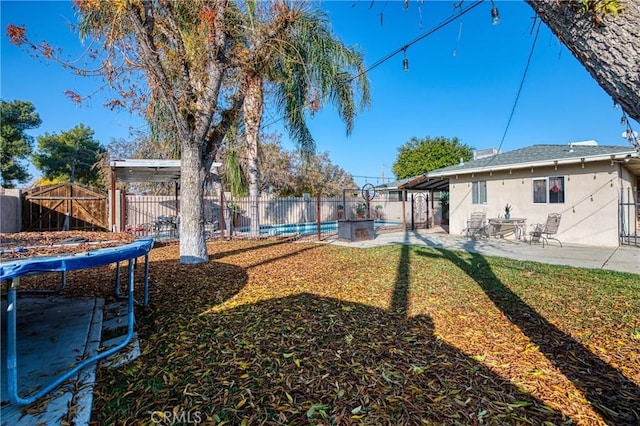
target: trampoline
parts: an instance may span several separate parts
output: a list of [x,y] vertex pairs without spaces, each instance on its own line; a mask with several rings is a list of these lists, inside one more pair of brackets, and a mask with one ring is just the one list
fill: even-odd
[[[8,261],[0,263],[0,281],[7,282],[7,384],[9,400],[13,403],[19,405],[28,405],[43,397],[86,366],[108,357],[119,351],[129,344],[133,335],[134,319],[134,306],[136,302],[134,295],[134,267],[136,260],[140,257],[144,257],[144,288],[143,305],[148,304],[148,276],[149,268],[148,255],[153,245],[153,238],[138,240],[118,247],[102,248],[75,254],[57,256],[35,257]],[[20,397],[18,387],[18,369],[16,341],[17,337],[16,320],[18,306],[17,299],[20,283],[20,277],[28,275],[53,272],[60,272],[64,275],[69,271],[103,266],[116,263],[116,295],[119,296],[119,263],[128,260],[127,305],[127,333],[124,339],[120,344],[86,359],[71,368],[37,391],[26,397]]]

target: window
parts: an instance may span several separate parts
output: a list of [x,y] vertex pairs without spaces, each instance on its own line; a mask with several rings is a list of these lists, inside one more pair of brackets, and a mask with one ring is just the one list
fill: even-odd
[[557,177],[552,177],[537,179],[533,179],[533,202],[539,204],[556,204],[565,202],[565,193],[564,176],[555,176]]
[[487,186],[486,181],[476,181],[472,183],[472,204],[487,204]]

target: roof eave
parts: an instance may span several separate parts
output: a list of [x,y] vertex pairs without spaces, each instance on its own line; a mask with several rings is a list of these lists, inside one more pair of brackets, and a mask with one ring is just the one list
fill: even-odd
[[473,168],[469,168],[438,171],[438,170],[426,173],[425,177],[431,178],[440,177],[445,177],[457,175],[462,175],[474,173],[491,172],[507,170],[514,170],[534,167],[543,167],[563,165],[577,164],[602,161],[611,161],[622,160],[626,158],[640,158],[640,153],[634,150],[623,151],[607,154],[601,154],[589,156],[574,157],[552,160],[547,160],[537,161],[491,166],[481,166]]

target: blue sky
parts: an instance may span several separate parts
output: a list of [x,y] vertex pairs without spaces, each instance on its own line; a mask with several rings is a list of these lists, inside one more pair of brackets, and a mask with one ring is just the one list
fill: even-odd
[[[457,137],[464,143],[478,149],[499,147],[514,103],[534,37],[532,27],[534,12],[524,1],[496,1],[501,17],[500,25],[491,25],[491,2],[485,1],[466,15],[408,48],[409,72],[402,71],[402,52],[367,73],[371,83],[372,106],[357,116],[353,133],[349,138],[334,109],[328,106],[308,121],[319,151],[329,151],[332,162],[355,176],[357,184],[380,183],[383,173],[386,181],[393,177],[391,169],[399,147],[413,137],[440,136]],[[96,139],[106,146],[112,139],[129,138],[129,128],[145,127],[142,120],[123,111],[114,112],[102,106],[105,97],[99,95],[80,107],[65,97],[64,92],[70,90],[85,94],[94,92],[100,81],[74,76],[57,64],[43,62],[9,44],[5,33],[7,24],[26,25],[34,40],[45,40],[62,47],[72,56],[83,50],[78,37],[69,30],[68,22],[75,20],[69,1],[26,1],[14,2],[2,0],[0,4],[2,28],[0,97],[7,101],[18,99],[33,102],[44,124],[28,133],[34,136],[68,130],[81,122],[94,130]],[[511,124],[500,148],[505,151],[540,143],[562,144],[590,139],[609,145],[627,145],[621,134],[625,129],[620,123],[621,111],[614,108],[612,100],[564,46],[542,25],[527,75]],[[320,5],[328,14],[334,31],[346,44],[355,46],[365,54],[367,66],[372,64],[439,24],[455,12],[453,1],[410,1],[407,11],[402,1],[325,1]],[[270,108],[265,111],[264,124],[272,123],[267,130],[283,133],[283,146],[294,149],[282,127],[278,112]],[[466,0],[463,8],[473,2]]]

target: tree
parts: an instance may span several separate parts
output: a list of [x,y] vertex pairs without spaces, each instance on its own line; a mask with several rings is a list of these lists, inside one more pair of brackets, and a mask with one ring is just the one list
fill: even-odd
[[16,183],[25,183],[31,177],[25,165],[20,161],[28,158],[32,151],[33,145],[33,137],[26,134],[26,130],[36,128],[41,124],[41,120],[32,103],[25,101],[16,100],[9,102],[0,99],[1,111],[0,152],[0,185],[9,188],[15,187]]
[[638,58],[640,58],[640,32],[637,27],[640,20],[640,1],[608,0],[561,1],[553,0],[526,0],[540,18],[583,65],[596,81],[631,118],[640,122],[640,72],[638,72]]
[[274,135],[270,135],[271,139],[266,141],[263,135],[259,148],[259,156],[260,172],[259,189],[260,193],[272,193],[282,195],[294,193],[293,163],[292,154],[281,147],[279,141]]
[[[96,48],[90,51],[90,58],[96,57],[99,63],[95,70],[78,69],[71,61],[64,62],[67,67],[82,75],[102,75],[109,86],[120,94],[108,104],[112,107],[127,106],[140,109],[151,118],[161,116],[166,118],[165,129],[169,129],[179,143],[181,162],[181,196],[180,262],[192,264],[208,260],[204,227],[204,208],[203,199],[205,179],[228,128],[237,118],[242,102],[242,92],[237,90],[237,57],[242,54],[236,42],[242,29],[235,3],[224,0],[203,0],[199,2],[135,0],[124,1],[75,0],[81,37],[95,41]],[[58,50],[45,43],[34,43],[27,38],[26,28],[13,25],[6,30],[13,43],[39,53],[44,57],[58,60]],[[80,101],[82,97],[69,91],[70,98]]]
[[295,163],[295,182],[294,195],[300,196],[304,193],[308,193],[314,196],[318,195],[331,196],[335,196],[342,195],[342,191],[347,188],[353,188],[357,187],[351,175],[338,166],[331,163],[328,152],[313,155],[310,160],[303,154],[298,151]]
[[[344,188],[352,188],[357,187],[351,175],[338,166],[332,164],[328,153],[312,154],[310,158],[300,150],[288,151],[280,146],[279,135],[273,134],[261,135],[261,141],[259,145],[260,177],[260,193],[268,193],[283,196],[302,196],[303,193],[318,194],[329,196],[341,195]],[[247,181],[247,167],[242,164],[235,169],[243,171],[242,181]],[[237,158],[242,163],[246,163],[247,158]]]
[[46,133],[38,138],[38,150],[33,156],[34,165],[40,170],[45,178],[51,181],[62,181],[77,182],[92,186],[102,186],[99,170],[99,161],[102,154],[106,152],[105,148],[99,142],[93,138],[94,134],[93,130],[81,124],[68,131],[55,134]]
[[461,144],[457,137],[450,139],[445,137],[441,137],[418,139],[414,137],[399,148],[398,149],[398,156],[392,167],[393,172],[398,179],[402,179],[419,175],[429,171],[457,164],[462,160],[467,161],[473,157],[473,149],[465,144]]
[[352,131],[356,108],[355,94],[360,93],[360,107],[369,104],[368,80],[365,75],[363,55],[355,50],[344,45],[331,31],[330,23],[326,16],[318,11],[306,10],[304,2],[275,1],[270,3],[247,0],[245,14],[247,60],[241,64],[244,74],[243,84],[244,90],[243,117],[248,149],[249,194],[251,202],[251,233],[259,233],[259,211],[257,199],[259,192],[259,158],[258,154],[259,132],[265,97],[264,84],[268,83],[273,89],[271,93],[275,104],[283,112],[287,130],[308,158],[315,148],[314,140],[306,124],[306,111],[316,112],[324,102],[331,102],[337,107],[339,115],[345,123],[348,135]]

